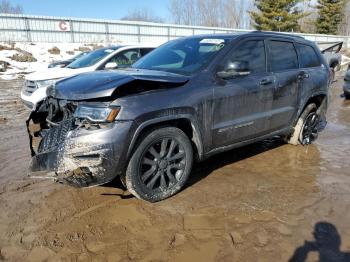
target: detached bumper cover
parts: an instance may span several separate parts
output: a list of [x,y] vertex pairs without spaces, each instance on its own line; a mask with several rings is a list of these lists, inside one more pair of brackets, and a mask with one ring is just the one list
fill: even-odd
[[88,130],[84,128],[77,128],[73,129],[73,119],[64,121],[59,125],[48,130],[41,140],[37,151],[32,158],[30,166],[30,176],[38,176],[42,177],[42,174],[47,172],[53,174],[47,177],[56,179],[56,181],[78,187],[85,187],[98,185],[106,183],[114,179],[123,170],[125,161],[124,157],[126,150],[128,132],[132,122],[117,122],[107,127],[96,130]]

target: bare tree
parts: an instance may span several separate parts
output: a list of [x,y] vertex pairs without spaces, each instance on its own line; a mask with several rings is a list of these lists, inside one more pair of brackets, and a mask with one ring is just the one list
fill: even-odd
[[243,28],[249,26],[249,17],[245,15],[253,0],[243,1],[245,0],[172,0],[170,3],[169,10],[172,16],[173,20],[176,24],[195,25],[205,26],[222,27]]
[[350,1],[347,1],[346,4],[344,11],[344,16],[341,26],[340,24],[339,33],[342,35],[350,35]]
[[196,4],[197,0],[172,0],[170,3],[169,10],[172,14],[174,23],[179,24],[192,25],[196,25],[197,23],[197,19]]
[[12,5],[10,1],[6,0],[2,0],[0,3],[0,13],[6,13],[17,14],[21,14],[23,13],[23,9],[22,6],[18,5]]
[[316,22],[318,15],[318,13],[316,7],[316,2],[313,0],[304,0],[300,3],[300,7],[302,11],[306,15],[299,19],[298,24],[299,22],[301,32],[310,33],[316,33]]
[[162,18],[155,15],[149,10],[144,8],[140,9],[135,9],[127,13],[129,14],[121,18],[121,20],[136,21],[152,22],[159,23],[163,23],[164,21]]
[[220,0],[200,0],[198,1],[197,2],[197,7],[196,9],[198,13],[198,21],[199,25],[214,27],[217,27],[221,26],[221,14],[222,4]]
[[249,1],[239,0],[241,1],[235,0],[227,0],[223,3],[222,18],[223,18],[222,23],[221,21],[223,27],[225,27],[244,28],[246,26],[245,23],[245,11],[246,6],[244,5]]

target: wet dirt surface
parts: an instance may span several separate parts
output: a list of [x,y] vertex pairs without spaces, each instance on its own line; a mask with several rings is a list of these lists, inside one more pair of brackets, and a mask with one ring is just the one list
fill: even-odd
[[0,251],[0,260],[19,261],[287,261],[293,257],[299,261],[349,261],[350,239],[350,102],[340,97],[342,81],[340,77],[332,89],[332,100],[328,114],[328,125],[315,144],[306,147],[286,145],[279,140],[273,139],[217,155],[196,166],[188,186],[176,196],[162,202],[151,204],[136,199],[123,190],[119,182],[88,189],[77,189],[44,180],[34,180],[26,177],[30,156],[24,121],[28,113],[20,102],[19,97],[21,82],[0,82]]

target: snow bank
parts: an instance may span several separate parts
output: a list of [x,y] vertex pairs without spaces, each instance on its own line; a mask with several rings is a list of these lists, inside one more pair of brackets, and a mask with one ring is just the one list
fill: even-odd
[[[23,78],[25,74],[31,73],[37,71],[41,71],[46,69],[51,62],[56,61],[68,59],[80,53],[79,49],[88,48],[92,50],[97,46],[92,45],[73,43],[15,43],[17,44],[0,43],[2,47],[0,51],[0,62],[3,61],[9,63],[9,65],[6,69],[0,64],[0,78],[7,80],[19,78]],[[23,51],[28,52],[38,61],[34,62],[18,62],[13,60],[12,58],[14,55],[23,53]],[[60,54],[51,54],[48,50],[54,47],[56,47],[60,50]]]

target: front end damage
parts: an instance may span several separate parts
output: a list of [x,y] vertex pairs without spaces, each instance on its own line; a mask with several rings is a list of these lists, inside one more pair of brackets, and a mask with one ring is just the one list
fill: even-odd
[[29,175],[33,177],[50,178],[56,181],[78,187],[82,187],[98,185],[111,181],[119,172],[121,168],[119,166],[123,143],[119,143],[125,139],[126,130],[130,127],[127,122],[93,123],[84,119],[78,119],[74,114],[80,102],[60,100],[50,98],[46,100],[31,113],[26,123],[30,141],[30,145],[32,156]]

